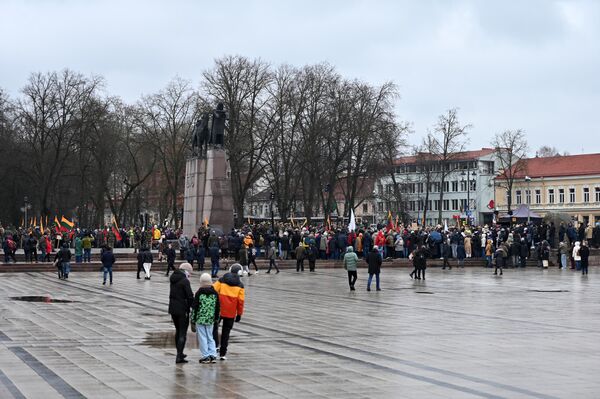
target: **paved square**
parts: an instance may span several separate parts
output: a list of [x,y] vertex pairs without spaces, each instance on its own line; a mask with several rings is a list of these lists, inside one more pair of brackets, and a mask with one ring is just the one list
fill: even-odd
[[[600,397],[600,286],[598,268],[592,267],[588,278],[571,271],[529,269],[525,271],[507,270],[503,277],[493,277],[488,269],[428,270],[427,281],[411,281],[407,269],[383,269],[381,292],[365,292],[366,271],[361,268],[356,292],[348,292],[345,271],[338,269],[299,274],[288,269],[279,274],[246,278],[246,315],[234,327],[227,361],[210,365],[200,365],[194,335],[188,334],[188,364],[176,366],[171,321],[167,313],[168,283],[165,277],[156,273],[151,281],[136,280],[133,272],[117,273],[113,287],[102,287],[99,273],[72,273],[66,283],[47,273],[0,274],[0,398],[155,398],[264,398],[279,397],[302,398],[596,398]],[[71,303],[44,303],[15,301],[9,297],[43,295],[75,301]],[[196,272],[192,278],[192,289],[198,289]]]

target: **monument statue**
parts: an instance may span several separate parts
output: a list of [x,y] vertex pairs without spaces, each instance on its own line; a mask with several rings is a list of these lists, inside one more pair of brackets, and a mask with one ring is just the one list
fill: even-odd
[[227,173],[228,162],[224,146],[224,134],[227,114],[222,103],[218,103],[215,109],[210,113],[205,113],[196,123],[193,130],[192,145],[192,157],[187,160],[185,182],[183,227],[184,233],[190,237],[196,234],[198,228],[206,221],[213,227],[228,232],[233,226],[233,200],[231,184],[231,180]]

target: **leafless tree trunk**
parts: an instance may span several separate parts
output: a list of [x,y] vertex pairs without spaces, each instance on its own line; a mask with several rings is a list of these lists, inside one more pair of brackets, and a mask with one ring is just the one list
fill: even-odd
[[507,211],[510,216],[512,213],[511,207],[512,205],[512,191],[515,179],[523,176],[527,169],[527,162],[523,159],[527,156],[528,147],[524,132],[519,129],[515,130],[507,130],[501,133],[496,134],[491,144],[495,150],[495,154],[499,164],[499,174],[496,178],[496,184],[507,189]]

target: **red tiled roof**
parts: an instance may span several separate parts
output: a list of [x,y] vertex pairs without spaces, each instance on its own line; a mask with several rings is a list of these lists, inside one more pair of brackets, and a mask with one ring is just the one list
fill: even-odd
[[529,158],[522,161],[526,162],[526,167],[523,171],[516,174],[514,178],[524,178],[526,175],[532,178],[551,177],[578,176],[587,175],[600,175],[600,153],[595,154],[585,154],[565,156],[543,157]]
[[[492,154],[495,150],[492,148],[483,148],[481,149],[462,152],[457,154],[453,157],[452,161],[464,161],[477,159],[483,156]],[[393,164],[396,165],[411,164],[416,163],[418,157],[421,160],[431,154],[428,153],[421,153],[418,155],[412,156],[408,156],[400,157],[394,160]]]

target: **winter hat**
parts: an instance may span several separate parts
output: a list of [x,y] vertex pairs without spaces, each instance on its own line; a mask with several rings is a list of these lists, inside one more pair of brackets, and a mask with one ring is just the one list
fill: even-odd
[[203,273],[200,277],[200,283],[199,281],[200,287],[208,287],[212,285],[212,280],[211,276],[207,273]]
[[184,263],[183,263],[179,266],[179,270],[186,271],[190,274],[191,274],[193,270],[192,265],[186,262]]
[[234,263],[230,268],[230,273],[234,274],[241,275],[242,271],[242,266],[238,263]]

